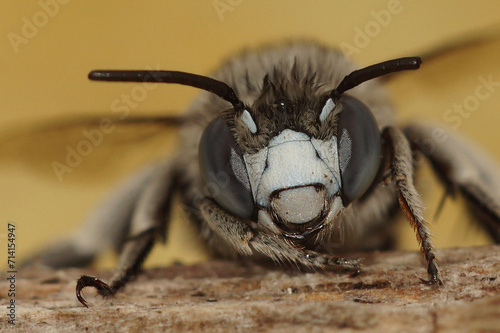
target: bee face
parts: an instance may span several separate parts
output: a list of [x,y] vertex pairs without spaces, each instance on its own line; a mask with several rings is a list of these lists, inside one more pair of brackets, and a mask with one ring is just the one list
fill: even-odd
[[[230,110],[210,123],[204,131],[199,147],[200,169],[204,185],[217,188],[212,197],[225,211],[238,217],[251,220],[276,231],[299,234],[331,224],[344,207],[364,194],[373,183],[379,170],[382,151],[379,127],[371,109],[357,98],[346,93],[334,97],[330,96],[333,84],[338,84],[335,71],[323,76],[308,71],[306,66],[298,62],[282,62],[273,69],[271,74],[264,77],[261,90],[252,103],[241,110]],[[247,79],[245,87],[247,91],[256,89]]]
[[296,224],[302,225],[316,221],[322,221],[328,212],[334,196],[338,196],[341,186],[339,164],[337,150],[337,140],[335,136],[326,141],[312,138],[303,133],[287,129],[271,140],[269,145],[254,154],[248,154],[244,156],[248,171],[254,199],[259,208],[266,211],[275,221],[285,225]]

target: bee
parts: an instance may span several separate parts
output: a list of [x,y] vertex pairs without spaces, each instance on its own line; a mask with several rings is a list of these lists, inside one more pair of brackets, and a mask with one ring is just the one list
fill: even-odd
[[248,51],[230,59],[209,77],[174,71],[125,71],[101,70],[90,72],[89,79],[96,81],[159,82],[185,85],[204,90],[181,117],[159,119],[165,126],[180,125],[180,145],[173,155],[147,167],[121,185],[89,220],[82,233],[43,252],[40,257],[43,263],[54,267],[83,266],[91,262],[101,249],[100,242],[105,238],[120,248],[120,258],[110,284],[84,274],[77,282],[76,292],[79,302],[88,306],[80,291],[86,287],[95,287],[101,296],[112,296],[124,287],[139,271],[142,263],[158,239],[165,240],[173,197],[178,195],[187,214],[209,246],[222,256],[234,258],[242,257],[269,258],[276,262],[287,262],[314,269],[344,269],[356,274],[360,271],[361,260],[343,257],[348,252],[392,248],[394,240],[394,216],[401,210],[413,228],[427,267],[429,278],[422,282],[439,285],[443,283],[427,223],[422,213],[423,204],[414,184],[417,154],[429,160],[434,171],[449,193],[462,195],[479,222],[496,242],[500,242],[500,178],[497,167],[462,138],[445,128],[430,123],[412,123],[403,127],[397,125],[392,104],[379,77],[402,71],[419,69],[421,62],[419,57],[398,58],[359,69],[340,51],[311,42],[298,42]]

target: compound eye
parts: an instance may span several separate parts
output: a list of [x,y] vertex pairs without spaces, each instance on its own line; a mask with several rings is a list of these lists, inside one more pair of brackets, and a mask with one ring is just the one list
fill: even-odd
[[338,102],[342,107],[339,117],[338,124],[338,132],[337,137],[342,186],[343,200],[347,202],[351,202],[363,195],[367,189],[371,186],[375,179],[380,165],[382,149],[381,146],[381,135],[375,119],[373,115],[366,105],[357,99],[348,95],[342,95]]
[[255,208],[249,180],[246,168],[241,151],[237,145],[233,136],[226,122],[218,116],[205,129],[199,145],[199,159],[201,176],[207,190],[212,198],[225,210],[231,214],[238,217],[250,219],[254,214]]

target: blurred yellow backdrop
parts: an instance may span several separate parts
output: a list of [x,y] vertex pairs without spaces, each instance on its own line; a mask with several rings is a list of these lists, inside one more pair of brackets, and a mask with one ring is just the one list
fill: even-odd
[[[437,47],[450,40],[486,29],[500,21],[498,1],[413,1],[409,0],[329,1],[260,1],[231,0],[189,1],[98,1],[41,0],[3,3],[0,15],[0,67],[0,133],[72,115],[108,115],[112,102],[123,93],[130,92],[131,86],[126,84],[99,84],[88,82],[87,75],[90,70],[100,68],[132,69],[155,68],[181,70],[207,75],[225,58],[245,47],[298,38],[316,39],[328,45],[351,45],[357,49],[352,56],[358,62],[365,65],[395,57],[414,55]],[[7,163],[0,164],[0,240],[4,245],[7,222],[13,222],[17,227],[18,260],[49,242],[76,228],[88,212],[130,167],[136,153],[121,149],[117,169],[105,176],[84,173],[86,168],[78,168],[61,183],[54,175],[40,175],[23,164]],[[440,71],[424,90],[415,90],[409,82],[391,85],[402,120],[414,117],[441,119],[445,110],[472,93],[479,75],[500,77],[498,61],[500,50],[494,46],[481,51],[458,55],[448,66],[447,72]],[[195,262],[206,258],[203,248],[192,234],[185,232],[182,213],[176,212],[169,243],[164,247],[158,246],[147,262],[148,266],[168,264],[176,260]],[[498,135],[500,92],[496,91],[472,116],[463,121],[460,130],[476,140],[499,159]],[[448,201],[438,222],[432,226],[437,247],[484,244],[485,240],[474,227],[460,225],[465,219],[459,204]],[[154,90],[133,110],[134,114],[158,114],[181,112],[198,90],[164,85]],[[426,214],[430,219],[443,192],[427,171],[419,183],[425,187]],[[401,222],[401,248],[416,249],[417,243],[410,227]],[[462,66],[469,67],[469,79],[461,79]],[[109,256],[99,262],[105,266],[114,266]],[[360,30],[371,32],[364,41],[360,40]],[[4,266],[6,250],[1,250],[0,266]]]

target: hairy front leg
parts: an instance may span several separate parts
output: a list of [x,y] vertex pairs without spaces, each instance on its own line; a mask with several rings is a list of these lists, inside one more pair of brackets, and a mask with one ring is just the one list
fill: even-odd
[[397,187],[399,203],[408,220],[415,231],[417,239],[419,243],[421,251],[427,262],[427,271],[431,280],[421,280],[430,284],[442,284],[442,281],[436,259],[427,222],[423,216],[423,205],[420,196],[414,186],[413,179],[414,177],[412,151],[407,139],[401,130],[393,127],[389,127],[384,130],[383,135],[392,150],[391,165],[392,173],[392,177]]
[[165,238],[166,225],[169,219],[169,215],[172,197],[176,186],[175,178],[175,170],[173,164],[168,164],[150,180],[141,195],[134,208],[129,234],[121,250],[118,264],[110,283],[108,284],[96,278],[84,275],[77,281],[76,292],[77,299],[85,306],[88,307],[85,300],[81,294],[82,289],[86,287],[95,287],[101,296],[112,296],[134,278],[140,270],[143,262],[152,248],[157,238]]
[[276,262],[298,264],[315,269],[327,269],[338,268],[345,269],[350,271],[359,272],[360,266],[360,260],[341,258],[332,255],[304,249],[299,245],[279,234],[272,233],[269,230],[258,225],[252,229],[249,225],[250,221],[246,222],[227,213],[220,208],[210,199],[206,198],[200,202],[200,207],[201,215],[208,225],[211,230],[222,240],[231,245],[234,251],[240,254],[248,256],[255,254],[261,254],[271,259]]

